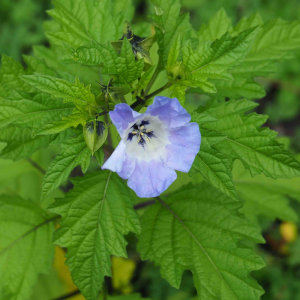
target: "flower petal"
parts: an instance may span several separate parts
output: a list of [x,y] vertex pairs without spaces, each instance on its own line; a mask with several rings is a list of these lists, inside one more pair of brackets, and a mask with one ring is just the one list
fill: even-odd
[[114,151],[107,161],[106,161],[102,167],[102,169],[108,169],[112,171],[117,172],[120,177],[124,179],[128,179],[131,175],[135,168],[135,160],[129,158],[125,151],[126,147],[123,141],[121,141],[118,146]]
[[166,123],[169,128],[174,128],[182,126],[187,124],[191,120],[191,116],[187,112],[180,104],[180,102],[175,98],[171,99],[167,97],[159,96],[155,98],[153,104],[149,106],[146,113],[149,113],[154,116],[158,116],[158,118]]
[[177,175],[175,171],[167,166],[163,161],[157,160],[153,160],[149,162],[142,161],[136,162],[135,168],[132,174],[127,183],[130,188],[134,190],[139,197],[145,197],[147,198],[159,196],[163,192],[174,182],[177,177]]
[[190,123],[181,127],[170,129],[168,139],[172,143],[166,146],[167,151],[166,160],[166,164],[171,168],[184,172],[188,172],[190,169],[196,156],[200,149],[201,137],[198,124],[196,123]]
[[130,106],[124,103],[122,103],[116,105],[114,111],[109,112],[110,117],[112,121],[120,135],[122,137],[124,131],[128,128],[131,123],[135,122],[135,120],[139,115],[140,117],[140,113],[136,112],[137,111],[132,110]]
[[102,169],[108,169],[115,172],[121,172],[125,158],[125,151],[126,147],[123,141],[121,141],[117,147],[105,163],[103,164]]

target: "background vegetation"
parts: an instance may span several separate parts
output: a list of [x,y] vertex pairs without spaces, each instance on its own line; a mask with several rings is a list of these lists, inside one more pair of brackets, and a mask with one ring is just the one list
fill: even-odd
[[[289,222],[284,222],[277,220],[270,214],[269,218],[263,216],[257,221],[263,229],[263,235],[266,240],[266,244],[258,246],[257,250],[267,263],[267,267],[254,274],[267,293],[261,298],[265,300],[290,300],[300,299],[300,238],[297,233],[299,221],[296,216],[292,217],[288,216]],[[267,91],[267,95],[259,101],[258,112],[269,115],[269,119],[266,125],[280,133],[281,139],[292,152],[300,153],[300,51],[293,60],[280,65],[278,72],[269,79],[260,79]],[[31,54],[33,45],[42,44],[47,45],[43,27],[47,25],[48,15],[44,12],[52,7],[49,0],[21,0],[17,1],[1,0],[0,15],[0,54],[4,53],[21,62],[22,58],[21,54]],[[188,271],[184,275],[180,291],[173,288],[159,275],[159,269],[149,262],[142,262],[133,249],[128,249],[130,259],[113,258],[113,279],[109,281],[110,292],[121,293],[127,293],[134,290],[151,299],[180,300],[196,299],[196,292],[193,286],[192,276]],[[182,0],[182,12],[190,12],[192,25],[197,29],[223,7],[234,22],[257,11],[267,20],[279,17],[289,20],[300,20],[300,6],[298,0],[271,0],[243,0],[239,1],[229,0]],[[43,175],[43,170],[37,170],[27,159],[16,162],[0,159],[0,191],[9,194],[18,194],[25,198],[39,199]],[[50,276],[41,275],[31,299],[42,300],[53,299],[59,295],[77,290],[76,286],[72,283],[68,269],[64,264],[64,251],[57,247],[55,262]],[[288,198],[285,193],[274,192],[275,188],[286,183],[278,180],[273,183],[276,187],[271,187],[269,181],[258,176],[255,180],[262,180],[262,184],[269,189],[265,197],[283,198],[287,201],[292,201],[292,206],[300,217],[300,203]],[[59,150],[56,145],[51,148],[36,152],[31,159],[46,169]],[[145,21],[152,7],[147,1],[136,0],[134,5],[137,9],[134,21]],[[287,188],[291,197],[300,199],[300,179],[294,178]],[[237,189],[250,180],[247,174],[240,174],[238,165],[234,170],[240,180],[236,182]],[[71,175],[80,175],[80,169],[76,168]],[[130,245],[134,245],[135,240],[134,236],[128,236],[131,241]],[[85,299],[79,294],[71,299]],[[190,94],[188,100],[192,103],[194,95]],[[204,104],[207,98],[203,97],[200,99]],[[52,196],[59,196],[59,192]],[[45,207],[49,204],[43,203]]]

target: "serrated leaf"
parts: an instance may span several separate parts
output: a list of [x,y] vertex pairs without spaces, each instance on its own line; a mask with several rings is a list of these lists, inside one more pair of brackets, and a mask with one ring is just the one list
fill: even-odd
[[[48,14],[57,22],[61,25],[59,29],[51,32],[47,32],[47,35],[51,42],[60,46],[64,42],[75,48],[85,45],[89,45],[92,40],[93,40],[99,43],[104,43],[110,40],[112,41],[120,38],[122,34],[123,24],[125,20],[123,12],[118,13],[118,7],[115,12],[119,15],[114,15],[114,3],[119,1],[104,0],[90,1],[82,3],[82,1],[69,1],[65,0],[60,1],[54,0],[55,9],[48,11]],[[130,15],[125,14],[125,18]]]
[[172,92],[171,95],[173,98],[177,98],[182,106],[184,107],[185,105],[185,92],[187,88],[187,86],[176,84],[177,85],[173,85],[168,89]]
[[75,104],[78,109],[83,110],[89,111],[89,109],[94,109],[98,106],[95,100],[95,96],[91,93],[90,89],[90,85],[86,87],[80,82],[78,78],[75,79],[75,84],[62,79],[55,78],[50,76],[42,75],[28,75],[26,76],[20,76],[23,80],[37,89],[43,92],[50,94],[54,98],[62,98],[66,102],[71,102]]
[[0,93],[1,97],[6,97],[10,96],[13,90],[16,89],[20,89],[26,92],[34,92],[34,89],[29,85],[20,79],[21,74],[22,75],[26,75],[28,74],[28,70],[24,70],[24,69],[21,64],[22,63],[17,62],[12,58],[7,56],[4,54],[2,54],[1,66],[0,73]]
[[201,139],[201,145],[199,153],[196,156],[191,169],[189,173],[192,177],[196,173],[200,172],[203,177],[211,184],[216,188],[230,197],[237,200],[237,196],[233,181],[231,169],[231,165],[232,159],[226,155],[219,151],[213,148],[212,145],[223,140],[225,137],[220,135],[215,132],[210,132],[206,130],[202,130]]
[[131,294],[115,296],[108,296],[108,300],[141,300],[145,299],[146,300],[150,300],[150,298],[145,298],[141,297],[141,295],[136,293],[135,294]]
[[265,90],[264,89],[261,85],[254,81],[249,79],[241,78],[234,78],[234,81],[230,80],[226,81],[222,80],[214,80],[212,81],[216,87],[219,96],[228,97],[231,99],[239,99],[243,98],[252,99],[259,99],[263,98],[266,94]]
[[4,195],[0,195],[0,224],[1,228],[0,235],[0,298],[12,300],[28,300],[31,294],[39,273],[48,273],[51,267],[52,261],[54,257],[54,247],[52,244],[52,236],[54,229],[53,222],[55,219],[48,214],[33,202],[16,196],[12,197]]
[[117,60],[117,64],[118,64],[122,65],[117,68],[121,70],[117,72],[125,79],[125,81],[129,83],[133,82],[140,77],[144,67],[144,59],[136,61],[135,56],[132,50],[132,47],[130,43],[125,36],[122,46],[120,56]]
[[[300,48],[300,21],[289,22],[281,19],[271,21],[267,22],[259,28],[256,38],[250,50],[243,63],[239,66],[232,70],[232,74],[236,77],[248,78],[252,78],[255,76],[267,76],[271,73],[276,72],[278,62],[294,58],[293,52]],[[250,17],[247,23],[249,24],[253,23],[253,17]],[[235,30],[240,31],[239,24]],[[260,22],[258,18],[256,22]],[[247,20],[243,20],[244,24]]]
[[175,64],[176,64],[178,58],[180,53],[181,44],[180,33],[175,40],[173,42],[170,48],[170,50],[168,56],[167,64],[167,68],[169,68]]
[[29,128],[22,128],[11,125],[0,130],[0,142],[6,143],[7,145],[0,153],[0,157],[6,159],[18,160],[22,158],[27,158],[31,156],[34,152],[41,148],[46,147],[57,137],[57,135],[43,136],[36,136],[34,139]]
[[[202,85],[209,79],[222,79],[229,80],[233,78],[228,71],[242,62],[250,49],[257,32],[257,28],[254,27],[242,32],[237,37],[231,37],[227,32],[219,39],[212,43],[208,42],[203,43],[195,52],[190,41],[186,43],[182,50],[183,54],[183,62],[186,67],[186,74],[185,81],[190,81],[192,84],[197,86],[202,83]],[[208,91],[215,92],[211,85]],[[205,85],[200,87],[205,90]]]
[[[245,100],[236,101],[231,100],[224,103],[212,103],[206,109],[206,113],[211,116],[218,119],[218,121],[205,124],[204,127],[208,129],[217,131],[227,136],[226,138],[219,143],[214,145],[215,148],[227,155],[241,160],[246,168],[250,171],[251,175],[254,176],[262,172],[267,176],[273,178],[291,178],[296,176],[300,176],[300,165],[288,151],[284,150],[284,146],[275,141],[277,133],[267,128],[260,128],[266,121],[266,116],[253,114],[244,115],[244,112],[256,106],[253,102]],[[203,108],[198,111],[203,113]]]
[[75,187],[67,194],[65,198],[57,200],[51,207],[51,211],[55,212],[62,215],[62,221],[60,229],[56,232],[54,241],[61,246],[68,248],[67,255],[67,264],[70,269],[74,283],[77,285],[87,300],[96,300],[105,276],[111,276],[111,262],[110,255],[126,257],[126,241],[124,237],[129,231],[139,233],[140,227],[138,216],[133,209],[134,199],[130,193],[127,186],[117,175],[107,171],[98,171],[72,180]]
[[213,300],[217,299],[232,300],[258,300],[263,291],[254,279],[249,276],[251,271],[262,268],[264,264],[261,259],[250,248],[237,246],[240,240],[251,240],[257,242],[264,242],[257,228],[237,213],[240,204],[214,189],[205,183],[195,186],[189,185],[181,189],[161,202],[156,204],[146,211],[142,218],[142,232],[139,239],[138,248],[143,260],[149,259],[161,267],[161,275],[168,280],[173,287],[179,287],[183,271],[187,269],[192,271],[194,278],[194,283],[197,290],[199,299]]
[[64,104],[59,100],[53,101],[50,96],[46,94],[40,93],[29,94],[21,91],[14,91],[10,97],[6,99],[0,99],[0,128],[4,127],[10,124],[17,125],[23,127],[29,127],[36,130],[51,120],[59,120],[63,116],[70,114],[74,106],[70,104]]
[[154,65],[151,67],[143,74],[138,82],[136,89],[136,90],[140,91],[146,88],[152,77],[155,72],[156,68],[156,66]]
[[279,179],[275,180],[266,177],[262,174],[252,178],[247,170],[245,170],[240,162],[236,161],[233,168],[233,174],[235,186],[238,194],[245,202],[245,203],[241,211],[245,214],[248,219],[255,222],[258,215],[264,215],[271,219],[279,219],[287,221],[297,221],[297,216],[294,210],[289,205],[289,197],[300,200],[300,178],[284,179]]
[[47,65],[44,60],[41,60],[35,57],[26,55],[22,55],[23,58],[28,67],[28,70],[29,74],[37,73],[54,77],[59,77],[57,72],[53,69],[48,66]]
[[180,15],[180,5],[179,0],[151,0],[155,7],[156,15],[151,16],[156,23],[157,26],[156,31],[156,36],[157,42],[159,46],[158,54],[162,57],[159,63],[158,68],[162,68],[164,64],[167,65],[168,56],[170,48],[174,41],[178,36],[180,34],[182,42],[185,33],[192,30],[191,26],[189,22],[189,15],[187,14]]
[[81,165],[81,168],[84,174],[85,173],[90,163],[91,151],[87,146],[85,142],[82,134],[77,137],[71,137],[62,143],[61,144],[61,151],[52,162],[49,167],[43,179],[41,199],[44,200],[54,190],[67,180],[71,172],[76,166]]
[[[215,41],[216,39],[220,39],[225,33],[231,31],[232,27],[232,23],[230,18],[227,16],[226,11],[222,8],[211,18],[210,19],[207,25],[203,24],[198,32],[197,32],[199,40],[199,44],[201,44],[206,41]],[[252,25],[245,28],[244,30],[254,26],[256,25]]]
[[115,49],[109,41],[107,44],[100,44],[92,43],[91,45],[79,47],[78,49],[70,49],[69,53],[73,58],[77,62],[85,65],[96,66],[102,66],[102,74],[115,74],[121,76],[121,81],[126,81],[124,82],[130,83],[134,82],[136,79],[140,77],[144,67],[144,60],[139,60],[137,61],[133,52],[132,47],[129,41],[125,37],[122,42],[121,52],[118,55]]
[[46,135],[59,133],[71,127],[72,127],[76,128],[79,124],[84,125],[86,122],[87,117],[86,114],[80,113],[74,113],[62,118],[61,120],[50,122],[47,123],[40,128],[35,131],[35,135]]
[[60,48],[52,46],[50,48],[43,46],[34,46],[33,49],[35,57],[46,62],[48,66],[56,70],[59,74],[61,78],[66,80],[70,82],[75,82],[74,78],[68,78],[71,77],[76,77],[80,78],[80,80],[86,84],[92,84],[93,90],[98,93],[100,92],[100,87],[98,83],[99,79],[99,70],[96,68],[92,68],[78,64],[74,63],[70,63],[66,64],[66,63],[60,59],[63,55],[63,50]]

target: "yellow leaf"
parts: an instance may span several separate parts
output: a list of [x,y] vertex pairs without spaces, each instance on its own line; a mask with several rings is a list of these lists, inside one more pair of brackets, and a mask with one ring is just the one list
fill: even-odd
[[124,293],[127,294],[132,292],[133,288],[130,282],[137,264],[132,260],[119,257],[112,257],[112,284],[114,288],[115,289],[120,290]]
[[280,225],[280,232],[282,236],[284,239],[285,240],[290,243],[291,242],[292,242],[296,239],[297,235],[297,227],[295,223],[289,222],[285,222]]

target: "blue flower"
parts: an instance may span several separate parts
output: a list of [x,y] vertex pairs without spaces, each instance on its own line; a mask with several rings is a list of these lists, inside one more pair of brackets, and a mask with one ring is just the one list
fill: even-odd
[[190,123],[191,117],[176,98],[171,99],[166,97],[159,96],[154,98],[154,103],[148,107],[146,112],[141,114],[133,110],[126,104],[116,104],[114,111],[109,112],[112,122],[116,127],[121,137],[121,141],[118,146],[103,166],[102,169],[108,169],[117,173],[124,179],[128,179],[128,186],[134,190],[139,197],[155,197],[159,195],[167,189],[177,177],[175,170],[185,172],[189,172],[196,155],[200,149],[201,138],[198,123]]

